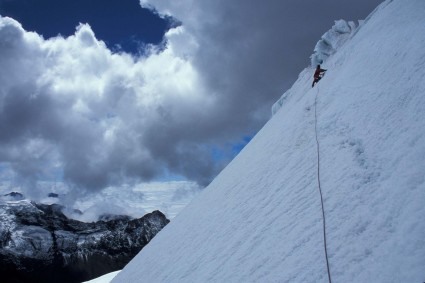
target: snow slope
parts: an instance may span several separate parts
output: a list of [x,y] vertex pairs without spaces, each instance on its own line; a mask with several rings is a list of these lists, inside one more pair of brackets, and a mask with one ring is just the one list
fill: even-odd
[[89,281],[83,282],[84,283],[107,283],[111,282],[111,280],[121,271],[116,271],[104,275],[100,277]]
[[284,94],[282,107],[249,144],[194,201],[190,204],[167,226],[113,279],[113,283],[126,282],[328,282],[324,253],[321,208],[317,184],[317,157],[315,135],[314,101],[317,94],[318,137],[320,144],[320,173],[326,216],[328,248],[331,274],[334,282],[425,282],[425,18],[425,0],[395,0],[382,3],[342,47],[322,65],[328,69],[327,75],[315,88],[311,88],[313,68],[304,70],[290,90]]

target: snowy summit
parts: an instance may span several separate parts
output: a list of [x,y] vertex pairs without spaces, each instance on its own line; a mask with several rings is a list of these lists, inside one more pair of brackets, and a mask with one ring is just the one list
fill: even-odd
[[283,95],[273,117],[247,146],[195,200],[190,204],[145,247],[112,281],[113,283],[136,282],[328,282],[324,245],[322,212],[318,183],[320,179],[323,197],[330,276],[334,282],[425,282],[425,121],[425,0],[386,0],[359,26],[347,25],[350,30],[324,60],[321,66],[328,70],[325,76],[315,87],[311,87],[314,66],[304,70],[290,90]]

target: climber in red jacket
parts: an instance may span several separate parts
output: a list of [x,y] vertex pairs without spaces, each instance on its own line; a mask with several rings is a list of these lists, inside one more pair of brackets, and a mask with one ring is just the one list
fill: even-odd
[[326,70],[327,69],[321,69],[320,65],[317,65],[317,67],[314,74],[314,80],[312,84],[312,87],[314,87],[314,86],[323,76]]

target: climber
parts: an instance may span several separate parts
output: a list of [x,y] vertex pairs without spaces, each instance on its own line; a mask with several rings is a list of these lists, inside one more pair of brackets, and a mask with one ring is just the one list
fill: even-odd
[[314,74],[314,80],[312,84],[312,86],[313,88],[315,84],[323,77],[325,72],[326,72],[326,69],[321,69],[320,65],[317,65],[317,67]]

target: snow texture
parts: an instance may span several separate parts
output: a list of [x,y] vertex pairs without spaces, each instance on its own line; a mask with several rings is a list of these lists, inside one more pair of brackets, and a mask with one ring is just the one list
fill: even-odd
[[111,280],[121,271],[116,271],[104,275],[100,277],[89,281],[83,282],[84,283],[107,283],[111,282]]
[[324,252],[320,199],[317,186],[317,157],[315,137],[314,101],[317,94],[317,117],[320,152],[321,181],[326,216],[328,248],[331,274],[334,282],[425,282],[425,115],[425,0],[395,0],[382,3],[365,21],[348,41],[327,59],[325,67],[329,71],[315,88],[311,88],[313,68],[305,69],[293,86],[282,98],[282,107],[244,149],[198,197],[193,201],[168,225],[113,279],[112,283],[131,282],[328,282]]
[[311,57],[311,65],[314,67],[325,62],[327,58],[336,52],[354,33],[356,29],[356,25],[353,21],[348,22],[344,20],[337,20],[332,28],[324,34],[315,46],[313,55]]

